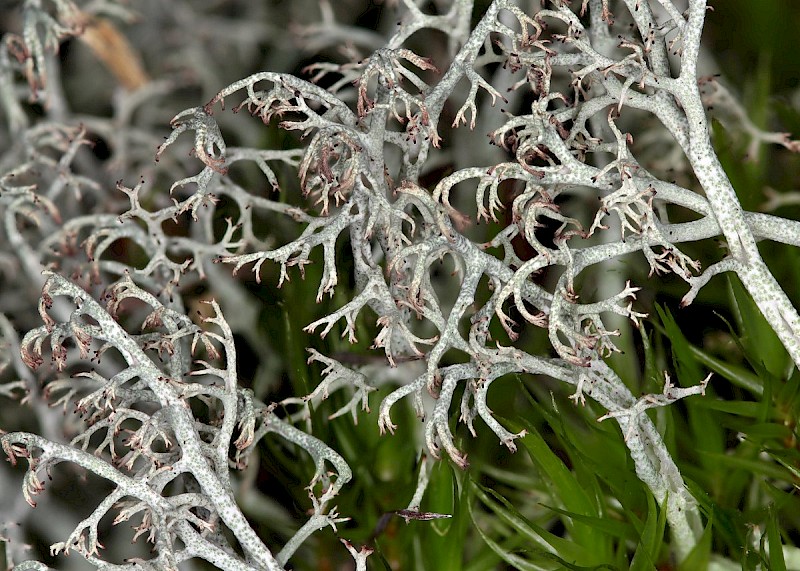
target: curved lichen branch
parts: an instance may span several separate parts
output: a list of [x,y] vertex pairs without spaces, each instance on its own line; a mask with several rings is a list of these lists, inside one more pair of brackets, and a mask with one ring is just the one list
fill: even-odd
[[308,348],[309,356],[307,363],[318,362],[322,363],[326,366],[321,373],[322,379],[315,389],[307,395],[302,397],[291,397],[280,401],[281,406],[294,405],[301,405],[300,412],[292,416],[292,420],[306,420],[310,421],[311,415],[310,403],[326,400],[331,393],[343,387],[350,387],[354,390],[352,396],[348,402],[333,413],[327,417],[332,420],[350,411],[354,424],[358,424],[358,410],[369,412],[369,394],[377,389],[369,383],[368,379],[363,373],[347,368],[334,359],[323,355],[313,348]]
[[173,130],[167,139],[157,150],[156,157],[157,161],[168,147],[172,145],[183,132],[190,130],[195,132],[195,141],[191,152],[209,168],[218,173],[223,174],[227,172],[226,161],[226,145],[216,122],[210,114],[202,107],[197,107],[182,111],[173,118],[170,123]]
[[[151,419],[139,417],[143,429],[128,441],[129,455],[113,463],[72,447],[49,442],[33,435],[14,433],[3,437],[3,447],[12,458],[22,454],[29,457],[38,450],[26,479],[26,498],[42,490],[37,474],[53,464],[66,461],[80,465],[113,482],[126,493],[147,503],[152,517],[147,526],[165,542],[159,549],[169,549],[173,532],[169,520],[174,510],[160,492],[165,485],[183,472],[191,473],[210,502],[207,506],[237,537],[249,560],[270,570],[279,568],[269,550],[249,525],[235,502],[228,478],[227,457],[238,405],[232,335],[219,314],[207,319],[221,328],[223,335],[202,332],[186,317],[165,308],[155,297],[139,288],[128,277],[109,290],[108,306],[106,310],[84,290],[56,274],[50,274],[43,289],[41,311],[46,325],[28,333],[21,344],[26,363],[41,364],[44,341],[49,338],[55,366],[63,367],[68,357],[63,340],[71,337],[79,348],[79,358],[86,358],[93,340],[115,348],[127,364],[128,376],[109,382],[109,390],[113,390],[121,402],[111,401],[110,418],[119,413],[137,419],[135,412],[125,413],[126,402],[146,401],[158,407]],[[207,367],[199,372],[204,375],[215,374],[226,380],[227,394],[216,393],[228,412],[219,428],[212,430],[220,435],[213,466],[209,464],[207,447],[200,434],[185,395],[182,379],[188,365],[188,356],[183,345],[192,336],[201,339],[209,354],[214,354],[210,340],[222,342],[229,367],[225,370]],[[159,333],[129,334],[115,318],[126,299],[137,299],[154,309],[144,321],[145,329],[155,328]],[[47,311],[56,296],[66,296],[73,299],[77,307],[65,324],[48,317]],[[167,433],[147,428],[152,421],[155,427],[168,426],[168,453],[151,450],[156,435]],[[78,531],[62,548],[80,545],[83,532]],[[147,353],[153,349],[162,355],[167,364],[161,366]],[[92,540],[83,553],[89,557],[97,550],[96,540]],[[145,465],[138,469],[133,464],[140,455]],[[119,387],[121,382],[134,383],[128,388]],[[126,476],[117,466],[133,473]],[[87,526],[95,525],[94,520],[87,520]],[[113,446],[108,442],[114,460]]]
[[641,397],[630,407],[614,410],[598,418],[598,422],[611,418],[628,417],[628,430],[625,435],[626,442],[630,437],[644,412],[651,408],[667,406],[683,398],[694,395],[705,395],[705,390],[711,378],[712,372],[697,385],[685,388],[677,387],[672,384],[669,374],[665,372],[665,380],[662,394],[648,394]]
[[[303,112],[309,120],[322,116],[329,120],[338,122],[343,125],[353,127],[357,122],[356,115],[342,102],[337,97],[316,85],[290,75],[268,72],[260,72],[238,81],[219,91],[204,107],[205,112],[211,116],[214,106],[219,103],[224,107],[225,98],[239,91],[245,91],[246,97],[234,110],[245,108],[253,115],[260,117],[266,124],[275,116],[280,116],[288,112],[299,111]],[[327,109],[321,116],[315,112],[306,104],[306,100],[322,106]],[[272,88],[266,91],[255,89],[260,82],[272,83]],[[283,128],[293,129],[302,128],[297,122],[282,123]]]
[[30,88],[32,101],[38,101],[47,86],[47,76],[46,57],[48,52],[56,54],[63,39],[79,35],[84,31],[87,18],[71,0],[49,0],[56,10],[54,14],[45,8],[47,1],[24,1],[23,31],[22,35],[10,34],[5,39],[5,48],[23,67],[23,71]]

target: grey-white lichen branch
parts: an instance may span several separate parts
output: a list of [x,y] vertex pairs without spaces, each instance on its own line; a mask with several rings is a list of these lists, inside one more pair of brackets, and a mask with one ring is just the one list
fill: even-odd
[[[638,254],[652,276],[674,273],[687,283],[687,305],[714,274],[735,272],[796,363],[800,366],[800,317],[759,255],[756,240],[769,239],[800,246],[800,224],[743,210],[712,146],[697,67],[707,3],[689,0],[687,10],[670,1],[553,0],[534,10],[511,0],[494,0],[471,31],[472,1],[454,0],[441,15],[427,15],[412,0],[402,2],[400,24],[384,46],[352,62],[311,66],[316,82],[333,78],[328,89],[286,73],[260,72],[221,88],[209,102],[174,115],[172,132],[156,151],[163,163],[187,133],[194,137],[190,152],[203,166],[197,174],[182,174],[160,191],[150,180],[116,184],[116,212],[78,213],[69,197],[103,197],[105,189],[71,169],[77,152],[87,142],[85,128],[48,124],[29,128],[9,84],[21,72],[36,99],[47,95],[45,52],[64,37],[81,34],[80,8],[68,0],[53,0],[50,12],[33,0],[25,2],[26,26],[22,36],[9,37],[0,58],[0,95],[11,132],[21,133],[15,168],[0,171],[5,245],[17,251],[28,279],[42,288],[39,313],[45,325],[30,330],[20,344],[23,360],[34,369],[48,357],[59,372],[76,362],[95,366],[50,381],[46,392],[62,404],[73,403],[88,423],[67,443],[27,433],[5,433],[0,440],[12,464],[24,457],[30,466],[23,488],[28,503],[43,489],[42,476],[55,464],[69,461],[111,482],[115,490],[53,552],[77,550],[92,564],[102,567],[97,526],[102,516],[116,511],[115,524],[141,514],[136,536],[146,534],[156,547],[152,560],[106,568],[166,569],[198,556],[223,569],[281,569],[310,534],[343,521],[332,502],[353,474],[341,455],[292,423],[309,421],[308,407],[335,390],[350,390],[350,400],[332,416],[367,410],[376,383],[401,381],[377,406],[380,431],[393,433],[392,407],[408,396],[425,420],[424,445],[435,459],[445,454],[462,469],[468,465],[450,421],[455,409],[471,434],[479,417],[512,453],[521,434],[507,430],[486,403],[493,382],[507,375],[545,375],[567,384],[577,406],[593,398],[619,425],[639,476],[666,509],[677,556],[684,558],[700,538],[700,513],[646,410],[705,392],[708,376],[693,387],[675,388],[667,378],[663,393],[636,398],[606,363],[619,332],[606,325],[608,315],[622,316],[638,328],[646,315],[636,307],[642,285],[627,280],[612,294],[596,300],[579,286],[583,273],[625,255]],[[197,323],[186,315],[180,284],[207,276],[210,261],[228,265],[234,274],[248,267],[260,281],[264,263],[279,265],[278,286],[309,264],[319,250],[323,265],[316,301],[352,282],[350,300],[304,328],[323,337],[334,331],[355,343],[358,319],[374,324],[372,344],[400,374],[373,375],[312,349],[310,360],[325,365],[317,389],[281,402],[301,409],[285,419],[238,384],[233,333],[214,300]],[[269,546],[250,526],[234,499],[230,469],[243,466],[260,440],[274,433],[309,453],[317,470],[309,485],[310,518],[284,546]],[[301,149],[275,150],[228,146],[217,118],[225,102],[261,121],[300,136]],[[636,125],[647,121],[694,175],[700,187],[687,188],[662,180],[649,169],[650,156],[634,144]],[[405,47],[412,34],[428,29],[448,35],[447,62]],[[691,258],[680,245],[717,236],[725,240],[726,254],[712,263]],[[255,192],[230,175],[233,165],[253,163],[267,180],[267,193]],[[325,47],[345,34],[323,2],[323,25],[304,29]],[[533,328],[545,331],[553,351],[530,354],[520,336]],[[107,254],[122,239],[137,245],[146,262],[117,261]],[[197,483],[193,489],[168,497],[163,490],[184,473]],[[213,217],[221,200],[235,207],[235,217],[216,230]],[[761,133],[748,123],[753,139],[798,148],[787,137]],[[342,541],[361,570],[372,550]],[[672,223],[667,216],[674,205],[692,211],[696,220]],[[284,219],[268,236],[258,226],[265,215]],[[189,216],[191,231],[185,235],[163,229]],[[133,306],[140,320],[138,332],[119,317]],[[430,184],[426,176],[443,162],[453,171]],[[269,194],[296,188],[302,200],[282,201]],[[453,274],[437,277],[433,268],[446,258]],[[483,156],[474,148],[485,148],[486,162],[465,164],[465,157]],[[493,123],[491,133],[456,133]],[[474,222],[488,223],[492,234],[479,234]],[[567,198],[584,206],[572,212],[563,207]],[[462,150],[450,144],[449,137],[474,147]],[[103,306],[97,284],[107,284]],[[207,410],[202,421],[190,405]]]

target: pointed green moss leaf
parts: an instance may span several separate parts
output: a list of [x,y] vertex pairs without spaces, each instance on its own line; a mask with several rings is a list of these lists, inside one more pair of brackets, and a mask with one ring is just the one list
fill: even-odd
[[708,569],[710,558],[712,543],[713,518],[710,518],[699,541],[687,556],[685,560],[680,563],[678,567],[678,571],[695,571],[703,569]]

